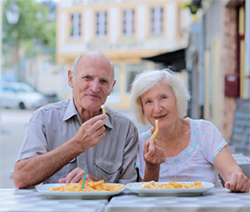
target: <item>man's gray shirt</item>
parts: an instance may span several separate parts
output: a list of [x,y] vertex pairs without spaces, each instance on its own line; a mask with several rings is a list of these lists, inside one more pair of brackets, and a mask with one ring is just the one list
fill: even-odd
[[[68,173],[78,167],[83,169],[87,168],[88,172],[108,182],[115,183],[121,183],[125,184],[129,182],[133,182],[137,180],[137,173],[135,167],[136,157],[138,145],[138,132],[136,126],[125,116],[107,107],[106,108],[106,113],[108,117],[105,120],[105,137],[100,143],[84,151],[77,157],[71,161],[56,173],[45,181],[45,183],[57,183],[62,178],[66,177]],[[71,99],[48,105],[39,109],[34,113],[27,126],[23,145],[18,156],[17,161],[46,153],[56,148],[66,142],[74,136],[82,124],[82,122],[73,102],[73,97]]]

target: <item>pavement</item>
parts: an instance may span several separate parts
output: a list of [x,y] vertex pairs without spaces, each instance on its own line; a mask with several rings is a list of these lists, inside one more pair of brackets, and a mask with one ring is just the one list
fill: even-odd
[[[15,188],[14,182],[11,176],[12,175],[17,155],[22,145],[23,140],[25,132],[25,128],[28,124],[29,120],[34,112],[33,110],[6,109],[0,108],[0,188]],[[128,116],[131,120],[135,122],[135,123],[138,128],[139,132],[144,131],[146,128],[136,123],[135,119],[129,111],[124,110],[120,112]]]
[[26,125],[27,125],[30,118],[34,111],[30,110],[22,110],[4,109],[0,108],[0,125],[1,129],[0,134],[0,188],[14,188],[15,186],[13,180],[10,176],[13,170],[16,158],[19,151],[21,147],[24,136],[25,130]]

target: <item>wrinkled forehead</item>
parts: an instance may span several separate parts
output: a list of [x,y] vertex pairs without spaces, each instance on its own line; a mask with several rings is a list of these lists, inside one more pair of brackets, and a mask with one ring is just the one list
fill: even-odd
[[79,61],[76,67],[76,76],[78,71],[78,73],[88,71],[86,70],[99,71],[104,72],[104,73],[108,78],[109,76],[112,78],[114,77],[112,64],[105,56],[101,55],[83,55],[81,59]]

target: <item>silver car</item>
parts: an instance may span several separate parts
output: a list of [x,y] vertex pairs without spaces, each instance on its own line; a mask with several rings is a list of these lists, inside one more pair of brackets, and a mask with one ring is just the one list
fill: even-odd
[[44,95],[40,93],[35,91],[32,87],[25,83],[13,82],[5,82],[0,84],[0,107],[9,108],[31,109],[36,109],[46,104],[47,104],[47,100],[45,96]]

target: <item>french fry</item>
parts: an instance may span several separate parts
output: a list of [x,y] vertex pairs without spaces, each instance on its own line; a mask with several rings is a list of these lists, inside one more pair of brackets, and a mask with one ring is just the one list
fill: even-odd
[[172,181],[167,184],[160,184],[159,182],[155,183],[154,181],[150,181],[150,182],[142,184],[140,188],[143,189],[170,189],[187,188],[203,188],[203,186],[201,186],[201,181],[198,181],[190,183],[179,183]]
[[94,181],[87,182],[86,180],[85,184],[85,188],[83,190],[82,185],[82,181],[78,183],[75,184],[71,183],[66,184],[59,187],[53,187],[49,189],[49,191],[54,192],[91,192],[110,191],[114,191],[121,190],[124,186],[121,184],[112,184],[104,183],[104,180],[100,180],[102,181],[92,182]]
[[151,136],[149,140],[150,141],[154,139],[155,139],[156,135],[157,136],[159,129],[159,121],[157,120],[155,120],[155,131],[154,132]]
[[105,106],[103,105],[101,106],[103,114],[106,114]]

